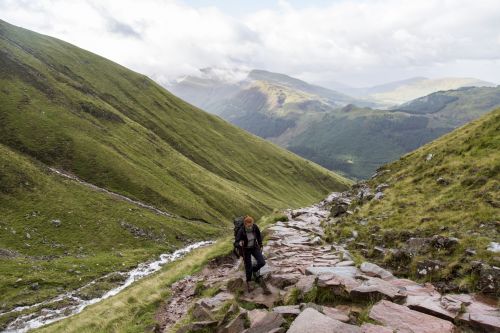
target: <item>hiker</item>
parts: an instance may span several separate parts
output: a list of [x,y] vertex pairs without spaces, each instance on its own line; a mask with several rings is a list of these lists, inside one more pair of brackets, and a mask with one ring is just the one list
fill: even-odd
[[[244,262],[247,285],[247,290],[250,291],[250,282],[253,276],[255,281],[257,281],[259,277],[258,273],[261,267],[265,266],[265,260],[262,253],[262,240],[260,230],[254,222],[254,219],[250,216],[246,216],[243,222],[243,226],[238,230],[236,238],[236,243],[240,245]],[[257,262],[256,266],[252,266],[251,255],[255,258]]]

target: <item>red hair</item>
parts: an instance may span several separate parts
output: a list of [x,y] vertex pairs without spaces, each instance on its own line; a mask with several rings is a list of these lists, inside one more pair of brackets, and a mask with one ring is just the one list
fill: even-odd
[[254,220],[251,216],[247,216],[244,218],[244,222],[245,224],[248,223],[253,223],[254,221]]

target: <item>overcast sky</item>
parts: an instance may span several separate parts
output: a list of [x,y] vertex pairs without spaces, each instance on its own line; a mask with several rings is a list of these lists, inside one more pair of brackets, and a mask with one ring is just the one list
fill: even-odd
[[416,76],[438,77],[467,75],[500,84],[500,0],[336,0],[270,1],[146,0],[26,0],[22,1],[0,0],[0,18],[16,25],[59,38],[108,58],[164,83],[181,75],[197,73],[199,68],[212,67],[252,69],[257,68],[289,74],[312,82],[325,84],[335,81],[355,86],[364,86]]

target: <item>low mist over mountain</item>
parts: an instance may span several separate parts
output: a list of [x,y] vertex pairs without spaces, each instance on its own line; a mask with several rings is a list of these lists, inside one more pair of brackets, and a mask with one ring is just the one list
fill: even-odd
[[[364,89],[344,89],[344,93],[351,91],[355,97],[308,83],[286,75],[259,70],[250,71],[242,80],[232,71],[215,73],[215,70],[204,70],[201,77],[187,77],[169,87],[177,95],[210,112],[218,115],[243,129],[281,145],[302,156],[333,170],[339,171],[350,177],[359,179],[369,177],[377,167],[398,157],[491,110],[500,104],[500,89],[492,87],[466,87],[454,90],[436,92],[449,87],[458,87],[474,85],[493,85],[477,79],[445,79],[433,80],[419,77]],[[396,99],[389,101],[388,96],[399,96],[398,104],[413,96],[417,97],[427,93],[431,94],[386,110],[372,108],[378,106],[384,109],[395,103]],[[243,73],[237,72],[241,78]]]

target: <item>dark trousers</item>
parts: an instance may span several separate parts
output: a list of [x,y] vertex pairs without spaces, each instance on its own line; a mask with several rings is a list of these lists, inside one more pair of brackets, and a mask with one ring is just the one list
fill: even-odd
[[[243,256],[245,268],[247,282],[252,280],[252,273],[255,272],[259,271],[265,264],[265,260],[259,247],[254,247],[250,248],[244,248],[244,256]],[[258,265],[252,266],[252,263],[251,256],[253,256],[256,260]]]

